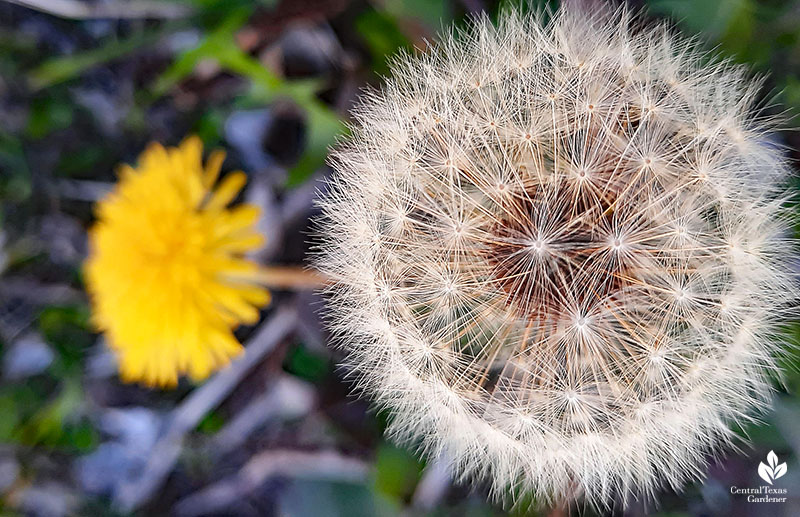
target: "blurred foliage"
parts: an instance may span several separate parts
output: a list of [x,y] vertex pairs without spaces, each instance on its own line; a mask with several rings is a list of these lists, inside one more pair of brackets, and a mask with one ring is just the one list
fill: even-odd
[[768,75],[774,92],[780,92],[777,100],[791,109],[794,115],[800,114],[800,85],[797,80],[800,69],[800,13],[797,2],[790,0],[705,0],[701,2],[690,0],[651,0],[647,3],[652,12],[668,16],[688,32],[699,35],[701,40],[717,45],[716,50],[738,62],[746,64],[757,72]]
[[225,419],[222,415],[215,411],[211,411],[205,416],[197,427],[197,431],[204,434],[212,435],[222,429],[225,423]]
[[298,345],[291,348],[287,354],[284,363],[284,370],[298,377],[314,383],[319,383],[326,379],[331,372],[331,366],[326,357],[316,354],[304,346]]
[[362,13],[355,22],[355,28],[364,39],[370,51],[373,70],[382,75],[388,74],[389,70],[388,58],[400,49],[409,49],[411,45],[409,40],[398,26],[397,19],[384,12],[372,10]]
[[35,90],[43,89],[77,78],[91,68],[124,57],[148,44],[152,44],[158,41],[160,37],[175,30],[175,27],[165,27],[158,30],[136,33],[127,38],[112,40],[100,47],[71,55],[49,59],[29,72],[27,76],[31,86]]
[[375,484],[375,489],[385,496],[399,501],[409,500],[422,472],[423,465],[407,451],[390,444],[383,444],[377,449]]

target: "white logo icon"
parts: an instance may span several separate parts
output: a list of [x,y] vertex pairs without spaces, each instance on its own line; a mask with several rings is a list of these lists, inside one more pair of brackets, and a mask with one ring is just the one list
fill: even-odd
[[759,464],[758,471],[759,476],[765,481],[771,485],[772,485],[774,480],[776,480],[786,474],[787,470],[787,467],[785,462],[778,465],[778,456],[771,450],[767,456],[767,461],[769,465],[767,465],[762,462]]

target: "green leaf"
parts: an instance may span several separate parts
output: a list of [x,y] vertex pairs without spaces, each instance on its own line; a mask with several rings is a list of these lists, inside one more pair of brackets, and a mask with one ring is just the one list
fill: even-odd
[[452,14],[450,8],[450,3],[445,0],[407,0],[399,2],[384,2],[381,7],[384,12],[397,19],[403,19],[417,22],[422,21],[430,32],[438,32],[442,27],[450,25],[452,18]]
[[388,58],[403,48],[411,48],[411,43],[399,27],[395,18],[386,13],[372,10],[367,10],[357,17],[355,27],[364,40],[371,54],[373,69],[381,75],[387,75],[389,71]]
[[741,429],[734,429],[735,432],[747,441],[765,447],[777,449],[784,447],[786,442],[780,431],[772,421],[752,423],[745,424]]
[[165,24],[158,29],[135,33],[128,38],[117,40],[113,40],[101,47],[66,56],[49,59],[29,72],[28,78],[33,89],[42,89],[78,77],[90,68],[118,59],[142,47],[156,43],[167,33],[173,31],[178,27],[174,24]]
[[312,104],[307,106],[308,116],[306,147],[303,154],[298,162],[289,172],[286,186],[291,187],[301,184],[309,178],[317,168],[323,165],[327,157],[329,147],[335,143],[337,137],[344,133],[345,127],[343,123],[333,112],[321,106]]
[[38,325],[41,332],[58,353],[60,359],[54,366],[64,374],[79,371],[85,352],[91,345],[94,339],[88,331],[90,314],[88,307],[84,306],[50,306],[43,310],[39,316]]
[[175,60],[161,75],[156,82],[153,91],[156,97],[162,96],[176,84],[190,75],[201,61],[208,60],[214,60],[220,63],[225,55],[238,50],[234,38],[235,33],[245,24],[250,15],[251,9],[239,7],[229,10],[218,26],[199,42],[197,46],[183,51]]
[[788,76],[784,85],[782,93],[782,100],[796,112],[800,112],[800,79],[794,76]]
[[56,99],[50,96],[36,98],[30,105],[30,112],[26,132],[29,137],[35,140],[40,139],[46,136],[50,133],[68,127],[72,122],[74,113],[72,104],[67,99]]
[[12,393],[4,393],[0,395],[0,413],[3,417],[0,421],[0,442],[7,443],[12,440],[20,420],[19,410]]
[[284,362],[284,370],[306,380],[313,382],[323,381],[330,371],[330,366],[327,359],[311,352],[301,345],[292,348],[288,353]]
[[375,486],[379,493],[394,499],[405,499],[411,495],[421,475],[423,465],[408,452],[384,442],[379,448],[377,454]]
[[66,425],[59,445],[66,447],[78,453],[87,453],[96,448],[100,440],[98,432],[88,421],[84,420],[73,425]]
[[205,434],[213,434],[220,430],[225,425],[225,418],[215,411],[211,411],[200,422],[197,427],[198,432]]
[[218,147],[220,144],[220,136],[225,120],[225,116],[220,109],[210,108],[204,112],[196,123],[193,129],[194,134],[200,137],[205,147],[208,148]]
[[31,175],[21,140],[9,133],[0,132],[0,169],[5,173],[0,176],[0,200],[12,203],[22,202],[28,199],[32,193]]
[[720,38],[727,29],[732,19],[743,9],[747,8],[749,0],[650,0],[648,3],[652,11],[669,16],[684,24],[690,30],[697,33],[701,32],[706,36],[715,39]]
[[397,517],[401,515],[398,506],[389,504],[363,484],[298,478],[286,480],[282,488],[280,500],[281,515],[292,517],[310,516],[319,517],[337,517],[341,516],[354,517]]
[[288,186],[295,186],[306,180],[325,160],[328,148],[344,130],[344,125],[336,114],[316,98],[315,92],[319,89],[318,81],[308,80],[287,82],[273,73],[254,58],[240,49],[234,39],[236,31],[248,20],[250,9],[235,9],[223,20],[217,28],[195,47],[184,52],[162,75],[155,84],[154,91],[157,96],[163,95],[176,84],[191,74],[201,61],[214,60],[221,68],[248,79],[252,85],[250,97],[265,103],[273,102],[276,98],[286,97],[305,109],[308,117],[307,143],[302,156],[289,173]]
[[32,445],[42,444],[52,446],[60,443],[64,432],[65,421],[76,413],[83,400],[83,392],[78,378],[73,377],[66,379],[61,391],[56,397],[40,409],[19,429],[15,439],[20,442]]
[[[103,144],[96,142],[86,142],[85,144],[74,151],[69,153],[63,153],[56,165],[56,171],[60,177],[86,177],[87,173],[91,174],[103,169],[101,162],[105,159],[109,159],[109,148],[107,144]],[[112,154],[111,159],[115,158]]]
[[726,52],[736,57],[737,60],[753,63],[767,61],[771,46],[766,39],[760,38],[756,40],[754,36],[757,29],[754,14],[755,9],[750,0],[742,0],[738,5],[736,10],[730,14],[726,28],[720,38],[720,43]]

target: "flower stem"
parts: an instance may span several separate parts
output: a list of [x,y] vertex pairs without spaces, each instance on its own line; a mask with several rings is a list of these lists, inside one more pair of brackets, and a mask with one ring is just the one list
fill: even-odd
[[258,280],[266,287],[276,290],[310,290],[324,287],[329,284],[330,280],[316,271],[295,266],[264,266],[260,269]]

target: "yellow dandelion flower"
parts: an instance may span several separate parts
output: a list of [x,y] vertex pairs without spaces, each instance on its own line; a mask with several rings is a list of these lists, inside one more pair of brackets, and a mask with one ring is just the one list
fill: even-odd
[[97,223],[90,231],[90,254],[85,266],[85,276],[93,307],[93,319],[119,357],[120,376],[127,381],[139,381],[149,385],[172,386],[183,373],[198,381],[224,365],[243,349],[232,332],[238,324],[254,324],[259,318],[259,308],[269,302],[269,292],[258,283],[259,267],[241,255],[263,245],[263,236],[256,232],[255,223],[260,209],[248,204],[227,208],[247,181],[243,172],[229,173],[215,188],[224,156],[222,151],[214,151],[203,167],[201,140],[192,136],[176,148],[166,148],[154,143],[141,154],[138,167],[122,166],[117,187],[96,206]]

